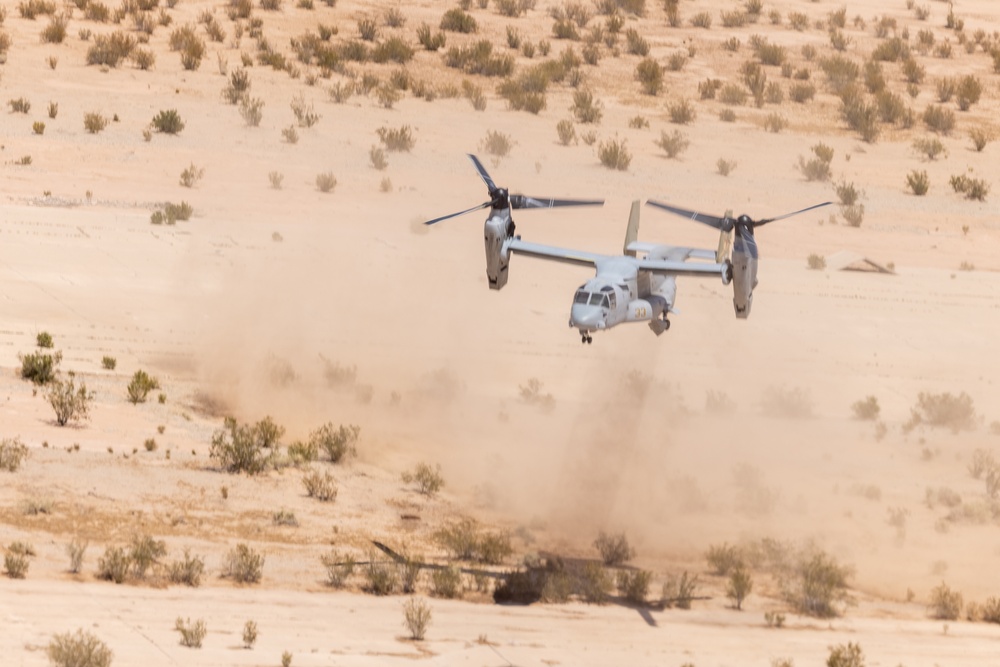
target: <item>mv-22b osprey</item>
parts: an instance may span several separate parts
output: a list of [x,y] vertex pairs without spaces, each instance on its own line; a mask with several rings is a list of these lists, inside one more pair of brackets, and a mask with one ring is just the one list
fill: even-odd
[[432,225],[447,219],[489,207],[490,211],[484,227],[487,274],[490,289],[501,290],[507,282],[510,257],[512,253],[594,268],[597,274],[575,292],[568,326],[578,329],[583,343],[592,343],[592,332],[609,329],[625,322],[646,322],[658,336],[671,327],[667,315],[675,310],[676,276],[718,276],[724,284],[733,284],[736,318],[746,319],[749,315],[757,276],[758,251],[754,235],[755,227],[831,204],[827,202],[778,217],[754,221],[744,214],[736,218],[710,216],[654,201],[646,201],[648,205],[712,226],[720,231],[719,247],[714,250],[638,242],[639,209],[637,200],[632,206],[622,255],[606,255],[527,242],[516,235],[511,209],[602,205],[604,200],[546,199],[510,194],[506,188],[498,188],[477,157],[468,155],[488,189],[489,201],[469,209],[430,220],[423,224]]

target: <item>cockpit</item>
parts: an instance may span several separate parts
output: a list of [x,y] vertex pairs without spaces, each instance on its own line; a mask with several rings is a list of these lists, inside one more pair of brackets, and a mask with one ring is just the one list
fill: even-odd
[[616,298],[614,290],[609,286],[603,286],[600,291],[588,291],[584,286],[576,291],[574,298],[574,304],[595,306],[605,308],[615,308],[616,302]]

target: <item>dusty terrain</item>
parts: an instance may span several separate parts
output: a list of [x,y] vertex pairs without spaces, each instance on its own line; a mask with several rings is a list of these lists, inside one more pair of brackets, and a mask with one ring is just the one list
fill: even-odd
[[[928,71],[912,99],[896,63],[884,63],[888,84],[916,111],[912,129],[885,126],[877,143],[864,143],[841,120],[817,60],[833,53],[825,27],[815,26],[845,6],[845,54],[860,64],[877,44],[870,2],[767,2],[757,25],[723,29],[719,15],[737,6],[727,0],[679,4],[684,26],[668,26],[662,3],[626,19],[663,63],[680,48],[694,52],[682,71],[666,73],[664,91],[645,96],[633,76],[640,57],[604,47],[598,67],[581,66],[604,117],[576,134],[595,131],[599,142],[558,144],[556,122],[570,117],[574,89],[554,83],[539,115],[508,110],[495,80],[443,66],[443,52],[423,51],[415,39],[421,22],[436,26],[451,3],[338,3],[256,10],[265,36],[295,64],[288,39],[323,24],[339,27],[334,43],[356,38],[359,18],[375,17],[382,36],[400,35],[419,50],[407,67],[415,79],[458,87],[464,78],[486,92],[486,111],[475,111],[467,99],[404,95],[390,109],[373,94],[332,102],[327,89],[364,72],[387,79],[400,65],[350,64],[329,78],[298,62],[298,78],[258,63],[249,68],[253,94],[265,102],[260,127],[249,127],[220,94],[242,53],[257,48],[247,33],[237,46],[225,3],[180,0],[147,47],[157,55],[152,70],[87,66],[82,28],[99,35],[120,27],[87,20],[75,7],[63,44],[42,43],[46,15],[29,21],[7,2],[2,29],[13,41],[0,68],[0,100],[29,99],[30,111],[0,113],[0,438],[20,437],[31,454],[16,473],[0,472],[0,543],[30,542],[36,552],[25,580],[0,580],[0,653],[5,665],[47,665],[45,649],[54,633],[88,628],[115,651],[115,665],[279,665],[284,650],[296,665],[767,665],[787,657],[798,665],[822,664],[833,644],[860,642],[871,665],[994,665],[1000,626],[963,620],[941,622],[927,614],[932,589],[944,582],[975,603],[999,594],[997,505],[967,470],[976,449],[996,450],[1000,362],[992,340],[1000,329],[999,222],[995,143],[976,153],[968,134],[973,127],[996,133],[1000,94],[992,57],[968,53],[945,26],[948,4],[929,1],[930,17],[920,22],[901,0],[884,9],[913,44],[920,29],[952,41],[951,59],[913,53]],[[657,339],[645,326],[623,326],[583,346],[566,322],[573,291],[588,271],[515,257],[503,291],[489,292],[484,274],[479,212],[426,230],[417,222],[483,202],[485,189],[463,154],[477,151],[488,130],[509,134],[510,156],[486,162],[498,183],[537,196],[605,197],[604,209],[521,212],[517,229],[528,240],[615,253],[621,246],[630,201],[652,197],[717,214],[770,216],[836,198],[831,182],[808,182],[796,167],[821,140],[834,149],[833,179],[863,188],[864,220],[857,229],[839,219],[839,206],[784,221],[757,232],[763,260],[751,319],[737,322],[729,290],[715,280],[680,279],[672,329]],[[514,551],[506,568],[537,552],[592,559],[598,530],[626,531],[638,554],[631,564],[654,573],[651,599],[669,575],[700,574],[700,596],[690,611],[639,609],[624,604],[497,606],[481,592],[460,601],[430,598],[430,582],[420,583],[434,614],[425,642],[410,641],[402,624],[402,600],[328,588],[319,558],[333,548],[367,558],[372,539],[446,563],[447,554],[432,536],[452,520],[470,515],[485,526],[512,531]],[[783,598],[777,580],[755,573],[755,589],[738,612],[726,598],[723,577],[712,576],[703,555],[715,543],[747,544],[763,538],[813,545],[852,568],[850,606],[833,620],[797,615]],[[212,437],[227,414],[249,422],[269,415],[287,429],[284,445],[325,423],[359,425],[358,456],[338,465],[318,463],[340,487],[335,503],[321,503],[305,495],[301,470],[291,466],[253,478],[223,473],[208,455]],[[721,101],[699,99],[698,82],[711,78],[737,83],[751,34],[785,46],[795,67],[811,68],[815,99],[808,103],[736,107],[736,123],[721,122]],[[166,585],[161,578],[119,585],[97,580],[97,561],[107,548],[145,532],[167,543],[165,563],[189,549],[205,558],[207,570],[200,588]],[[59,428],[41,389],[20,378],[19,355],[34,351],[38,332],[51,332],[68,371],[95,392],[90,421]],[[917,155],[914,139],[934,137],[919,119],[936,102],[935,81],[973,73],[983,84],[982,98],[957,123],[934,162]],[[572,43],[552,38],[549,11],[560,3],[542,0],[522,18],[472,7],[480,33],[448,33],[448,47],[484,38],[506,52],[506,25],[528,40],[549,39],[554,58]],[[976,428],[956,434],[945,428],[903,429],[920,393],[968,393],[976,407]],[[226,31],[195,71],[183,70],[169,34],[209,10]],[[644,209],[640,239],[714,247],[713,230]],[[239,541],[267,556],[260,585],[238,586],[219,576],[225,553]],[[806,269],[811,253],[829,257],[845,249],[895,266],[896,275]],[[411,125],[416,143],[410,152],[389,152],[385,171],[370,164],[377,128]],[[1000,29],[1000,10],[988,0],[955,3],[969,38]],[[446,487],[437,496],[422,496],[399,475],[423,461],[441,467]],[[143,368],[159,379],[166,401],[131,405],[125,386]],[[595,154],[601,140],[625,138],[633,159],[626,172],[606,169]],[[205,619],[209,632],[200,651],[179,646],[177,616]],[[321,120],[284,141],[296,94],[312,103]],[[948,177],[970,172],[993,187],[984,202],[964,200]],[[183,132],[143,139],[151,118],[162,109],[178,109]],[[189,202],[191,221],[151,225],[150,214],[161,202]],[[851,404],[872,394],[887,432],[852,417]],[[682,131],[691,146],[673,161],[655,143],[661,131]],[[555,405],[547,411],[521,400],[519,387],[536,378]],[[74,538],[89,542],[81,574],[69,574],[65,546]],[[350,386],[330,387],[323,360],[358,370]],[[687,126],[671,124],[667,106],[691,99],[698,117]],[[810,414],[792,418],[774,393],[798,391]],[[770,11],[806,13],[804,32],[768,21]],[[906,174],[926,169],[932,182],[926,197],[906,190]],[[86,133],[82,117],[90,111],[119,119],[97,134]],[[261,629],[253,651],[243,650],[242,624],[253,618]],[[385,9],[398,6],[407,20],[402,28],[381,25]],[[962,497],[956,508],[926,500],[945,488]],[[316,189],[316,174],[332,172],[339,182],[330,194]],[[205,170],[193,189],[177,182],[191,164]],[[779,133],[765,131],[764,119],[779,112],[790,125]],[[299,526],[273,526],[275,510],[294,512]],[[785,629],[766,628],[764,611],[788,615]],[[714,20],[709,30],[690,26],[690,17],[707,10]],[[710,411],[707,397],[727,396],[730,410]],[[727,178],[716,171],[719,158],[737,162]],[[281,172],[283,187],[272,189],[268,173]],[[721,47],[729,36],[741,40],[740,51]],[[813,62],[801,55],[806,44],[820,51]],[[115,370],[102,369],[102,356],[117,359]]]

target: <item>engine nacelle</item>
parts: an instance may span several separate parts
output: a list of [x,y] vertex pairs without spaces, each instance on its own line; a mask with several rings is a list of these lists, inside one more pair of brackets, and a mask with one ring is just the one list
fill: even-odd
[[757,284],[757,258],[745,252],[733,252],[732,259],[732,282],[734,295],[733,299],[735,314],[738,319],[745,319],[749,316],[752,304],[753,290]]
[[507,284],[510,254],[508,250],[504,248],[504,244],[510,236],[509,228],[511,224],[509,216],[494,215],[487,219],[484,228],[484,233],[487,273],[489,288],[493,290],[500,290]]

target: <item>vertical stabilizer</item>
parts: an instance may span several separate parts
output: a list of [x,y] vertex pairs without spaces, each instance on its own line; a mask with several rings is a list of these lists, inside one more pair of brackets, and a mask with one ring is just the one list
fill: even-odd
[[640,202],[636,200],[632,203],[623,250],[624,254],[632,257],[636,257],[638,253],[629,250],[629,245],[637,241],[639,222],[639,208]]

